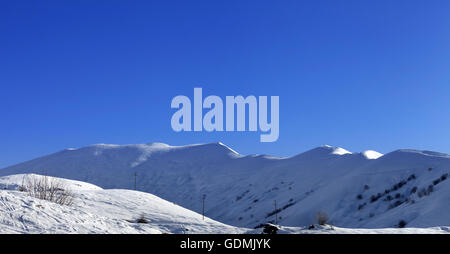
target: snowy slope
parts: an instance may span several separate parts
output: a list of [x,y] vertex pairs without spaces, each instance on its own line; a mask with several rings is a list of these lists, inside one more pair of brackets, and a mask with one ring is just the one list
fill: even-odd
[[[206,214],[213,219],[234,226],[252,228],[260,224],[272,221],[278,216],[278,223],[287,226],[307,226],[314,222],[316,213],[321,210],[327,213],[334,225],[339,227],[362,228],[387,228],[396,227],[400,220],[404,220],[408,227],[434,227],[450,225],[450,181],[444,175],[450,173],[450,156],[435,152],[411,150],[399,150],[383,155],[371,150],[360,153],[352,153],[342,148],[322,146],[289,158],[279,158],[262,155],[243,156],[221,143],[175,147],[159,143],[136,145],[97,145],[63,151],[0,170],[0,175],[6,175],[30,172],[84,181],[106,188],[132,189],[134,185],[134,173],[137,172],[137,190],[148,192],[192,210],[202,212],[202,195],[206,194]],[[434,182],[442,177],[446,179]]]
[[[18,186],[22,185],[24,175],[15,175],[0,178],[0,233],[129,233],[133,234],[140,233],[242,233],[248,230],[225,225],[208,218],[203,221],[201,215],[147,193],[128,190],[104,190],[99,187],[86,183],[64,179],[57,179],[64,183],[64,187],[71,190],[75,195],[74,203],[70,206],[57,204],[52,202],[31,197],[25,192],[18,191]],[[145,224],[135,222],[142,216],[149,222]]]
[[[296,227],[276,226],[279,228],[276,234],[450,234],[450,227],[442,227],[420,228],[381,228],[377,229],[359,228],[344,228],[328,225],[314,225],[314,229],[309,229],[309,227]],[[262,233],[263,229],[256,229],[246,232],[249,234],[257,234]]]
[[[263,228],[251,229],[232,227],[206,218],[203,222],[201,215],[178,206],[147,193],[128,190],[106,190],[91,184],[65,179],[49,177],[51,181],[60,181],[66,189],[70,189],[74,194],[75,200],[72,206],[62,205],[32,197],[25,192],[18,191],[19,186],[23,185],[24,178],[31,177],[39,179],[43,177],[39,175],[22,175],[0,177],[0,234],[11,233],[53,234],[58,233],[124,233],[139,234],[143,233],[158,234],[164,233],[187,234],[197,233],[210,234],[219,234],[223,233],[236,234],[262,234]],[[361,229],[341,228],[327,225],[323,226],[315,225],[314,230],[306,227],[280,227],[278,234],[403,234],[407,233],[424,234],[449,233],[450,227],[418,228],[409,228]],[[136,223],[137,218],[145,218],[149,223]]]

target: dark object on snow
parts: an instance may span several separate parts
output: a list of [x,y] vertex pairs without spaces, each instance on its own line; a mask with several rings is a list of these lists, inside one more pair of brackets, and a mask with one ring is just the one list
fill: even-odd
[[440,183],[441,181],[441,179],[439,178],[433,181],[433,185],[436,185]]
[[411,174],[408,178],[407,180],[410,181],[416,179],[416,178],[415,174]]
[[307,228],[310,230],[315,228],[315,226],[313,225],[311,225]]
[[278,227],[272,224],[268,224],[270,223],[264,225],[264,228],[262,233],[265,234],[277,234],[277,232],[279,229]]
[[400,220],[398,224],[398,228],[404,228],[405,227],[407,223],[403,220]]
[[136,220],[136,223],[148,224],[149,222],[145,217],[144,215],[140,215],[142,216],[140,217]]
[[381,195],[383,194],[379,193],[376,195],[372,195],[370,199],[370,203],[376,202],[376,201],[383,196]]
[[366,205],[366,203],[362,203],[364,204],[360,204],[358,207],[358,211],[359,210],[363,209]]

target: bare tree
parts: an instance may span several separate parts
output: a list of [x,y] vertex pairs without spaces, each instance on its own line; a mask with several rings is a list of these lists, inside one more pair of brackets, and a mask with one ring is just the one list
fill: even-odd
[[44,200],[46,200],[62,205],[66,205],[71,206],[73,203],[74,194],[64,185],[62,181],[54,178],[50,178],[46,176],[28,175],[24,178],[22,186],[19,187],[19,190],[27,192],[30,196]]

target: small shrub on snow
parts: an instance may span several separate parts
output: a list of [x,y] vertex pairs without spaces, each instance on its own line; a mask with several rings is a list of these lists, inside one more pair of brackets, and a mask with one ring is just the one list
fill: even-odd
[[416,178],[415,174],[411,174],[408,178],[407,180],[410,181],[416,179]]
[[372,195],[370,201],[371,203],[375,202],[380,198],[383,196],[381,195],[383,194],[379,193],[376,195]]
[[18,190],[21,192],[26,192],[27,191],[24,185],[23,184],[19,186]]
[[433,181],[433,185],[436,185],[440,183],[441,181],[441,179],[439,178]]
[[145,217],[145,215],[141,215],[136,221],[136,223],[148,224],[149,222]]
[[366,203],[362,203],[364,204],[360,204],[358,207],[358,211],[359,210],[363,209],[366,205]]
[[419,192],[417,194],[419,198],[421,198],[426,195],[427,195],[427,192],[425,188],[421,188]]
[[407,223],[403,220],[400,220],[398,224],[398,228],[404,228],[405,227]]

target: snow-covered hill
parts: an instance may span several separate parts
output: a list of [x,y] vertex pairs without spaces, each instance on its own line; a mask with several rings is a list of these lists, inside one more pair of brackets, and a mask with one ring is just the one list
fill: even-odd
[[[133,234],[140,233],[175,233],[179,234],[188,233],[214,233],[218,234],[225,233],[242,233],[248,230],[226,225],[207,218],[203,222],[202,215],[186,209],[147,193],[129,190],[122,190],[116,189],[106,190],[91,184],[64,179],[55,179],[61,182],[64,187],[72,191],[74,195],[74,202],[71,206],[57,204],[53,202],[32,197],[26,192],[19,192],[19,186],[23,185],[23,179],[27,177],[43,178],[39,175],[13,175],[0,178],[0,233],[122,233],[129,233]],[[137,219],[145,218],[148,223],[137,223]]]
[[137,174],[137,190],[148,192],[197,212],[202,211],[202,195],[206,195],[206,214],[212,219],[235,226],[252,228],[262,223],[274,221],[278,216],[278,223],[287,226],[307,226],[314,222],[317,211],[322,211],[328,214],[332,223],[339,227],[362,228],[396,228],[403,219],[407,227],[434,227],[450,225],[450,182],[447,175],[450,171],[450,156],[435,152],[411,150],[399,150],[383,155],[371,150],[360,153],[353,153],[341,148],[322,146],[290,158],[279,158],[262,155],[243,156],[221,143],[175,147],[158,143],[134,145],[110,145],[100,144],[77,149],[66,150],[0,170],[0,176],[23,173],[36,173],[78,180],[91,183],[106,188],[134,189],[134,174]]

